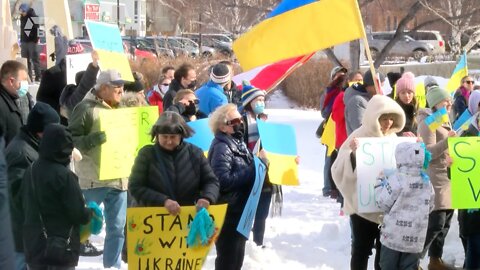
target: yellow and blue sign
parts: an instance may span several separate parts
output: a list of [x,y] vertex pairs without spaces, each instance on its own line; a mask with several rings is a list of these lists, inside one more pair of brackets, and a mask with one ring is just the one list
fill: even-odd
[[197,146],[197,147],[201,148],[205,155],[206,156],[207,156],[211,143],[214,139],[214,135],[211,130],[208,124],[208,118],[204,119],[202,119],[194,121],[188,122],[188,124],[195,132],[195,134],[191,137],[184,140],[186,141]]

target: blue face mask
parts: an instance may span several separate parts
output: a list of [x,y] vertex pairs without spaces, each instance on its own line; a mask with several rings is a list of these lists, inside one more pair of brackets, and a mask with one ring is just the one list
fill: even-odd
[[18,96],[21,97],[25,96],[27,94],[28,90],[28,81],[21,81],[20,83],[20,87],[17,91]]
[[263,113],[265,108],[265,103],[261,101],[257,101],[259,102],[256,102],[253,108],[253,112],[257,115]]

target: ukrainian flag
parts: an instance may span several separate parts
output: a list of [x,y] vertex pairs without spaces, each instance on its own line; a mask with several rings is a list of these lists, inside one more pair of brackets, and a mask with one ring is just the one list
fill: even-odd
[[335,131],[336,127],[335,123],[331,117],[332,116],[330,116],[327,121],[325,127],[325,128],[320,141],[323,144],[327,147],[327,156],[331,156],[331,155],[335,149],[336,139],[336,135]]
[[433,132],[443,124],[449,122],[449,119],[447,111],[445,107],[443,107],[431,115],[426,118],[425,121],[426,124],[432,132]]
[[213,141],[214,137],[214,135],[209,127],[208,122],[208,118],[204,118],[206,119],[200,119],[195,121],[191,121],[187,123],[195,132],[193,136],[189,138],[187,138],[184,140],[202,149],[203,152],[206,157],[208,156],[208,152],[212,141]]
[[472,121],[472,115],[468,109],[467,108],[453,125],[453,129],[456,131],[460,129],[461,130],[467,130],[469,126]]
[[457,64],[447,85],[447,90],[451,93],[453,92],[460,87],[462,78],[468,75],[467,58],[466,52],[464,51]]
[[284,185],[299,185],[298,178],[297,151],[295,131],[292,126],[283,124],[273,123],[267,123],[260,120],[257,124],[260,135],[262,146],[267,155],[269,162],[268,172],[270,181],[275,184]]
[[273,63],[281,60],[304,55],[342,43],[365,37],[365,32],[358,5],[357,0],[283,0],[267,17],[266,19],[255,26],[248,32],[238,38],[233,44],[233,50],[244,71],[260,66]]

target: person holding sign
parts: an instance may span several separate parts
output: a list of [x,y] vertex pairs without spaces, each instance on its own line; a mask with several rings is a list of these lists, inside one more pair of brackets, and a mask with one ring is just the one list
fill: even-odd
[[386,137],[384,136],[397,137],[396,133],[402,130],[405,124],[405,115],[401,107],[393,100],[388,97],[380,95],[374,95],[367,104],[362,120],[362,125],[351,134],[340,148],[337,158],[332,166],[332,177],[339,190],[344,198],[344,212],[350,215],[351,226],[352,230],[352,248],[350,265],[353,270],[359,269],[366,270],[368,265],[368,260],[374,246],[376,247],[375,264],[375,269],[380,269],[379,261],[380,257],[380,253],[379,230],[378,225],[382,222],[380,213],[360,213],[358,209],[357,174],[355,157],[358,146],[358,142],[357,138],[364,137]]
[[127,178],[100,180],[99,176],[100,168],[101,146],[108,139],[104,131],[100,131],[100,120],[99,115],[101,110],[110,110],[118,107],[123,93],[123,88],[124,82],[119,72],[115,70],[107,70],[101,72],[98,77],[97,82],[92,90],[74,109],[70,118],[69,128],[72,132],[75,147],[80,150],[83,156],[82,160],[75,163],[75,169],[78,176],[80,185],[87,201],[93,201],[99,204],[103,203],[105,207],[106,234],[104,248],[103,264],[105,268],[115,267],[118,268],[121,266],[121,252],[124,241],[123,229],[126,221],[127,195]]
[[[243,141],[244,133],[242,121],[242,117],[234,104],[226,104],[216,109],[210,117],[209,124],[215,136],[208,153],[208,158],[214,172],[220,182],[220,197],[219,202],[224,203],[228,203],[228,207],[223,226],[216,244],[217,257],[215,261],[215,269],[220,270],[227,269],[240,270],[243,264],[245,249],[246,238],[236,230],[255,180],[256,173],[253,156]],[[266,158],[264,151],[260,151],[260,158]]]
[[219,183],[201,149],[194,145],[183,140],[192,136],[194,132],[185,122],[181,116],[174,112],[164,112],[152,127],[151,134],[154,145],[146,145],[139,152],[135,160],[129,180],[129,190],[138,205],[144,207],[164,206],[172,216],[179,214],[181,206],[187,206],[196,205],[198,209],[205,208],[216,202],[219,195]]
[[430,109],[426,109],[420,110],[417,118],[418,128],[418,134],[423,140],[427,147],[427,150],[432,153],[432,160],[428,169],[428,174],[435,190],[435,206],[434,211],[430,214],[426,240],[424,249],[421,255],[423,258],[428,251],[430,258],[429,267],[442,267],[447,270],[449,266],[444,263],[441,258],[443,254],[443,247],[446,236],[449,230],[454,211],[451,205],[451,192],[450,181],[448,173],[448,168],[450,166],[451,160],[448,154],[448,137],[456,136],[455,130],[453,131],[450,123],[444,123],[436,129],[432,131],[425,121],[425,119],[437,111],[444,108],[450,113],[452,106],[452,101],[451,97],[447,91],[437,86],[432,86],[426,94],[427,103]]

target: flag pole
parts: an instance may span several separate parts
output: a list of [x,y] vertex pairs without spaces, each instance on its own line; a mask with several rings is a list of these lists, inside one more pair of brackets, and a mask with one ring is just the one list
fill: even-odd
[[306,55],[300,60],[300,61],[296,63],[283,75],[272,84],[269,88],[265,90],[267,95],[270,92],[277,86],[288,76],[293,73],[296,69],[302,65],[312,57],[314,53]]
[[364,35],[363,40],[365,50],[369,64],[369,66],[372,76],[374,82],[374,86],[377,94],[383,94],[379,86],[379,81],[377,81],[377,76],[374,65],[373,64],[373,60],[371,54],[371,53],[366,35]]

